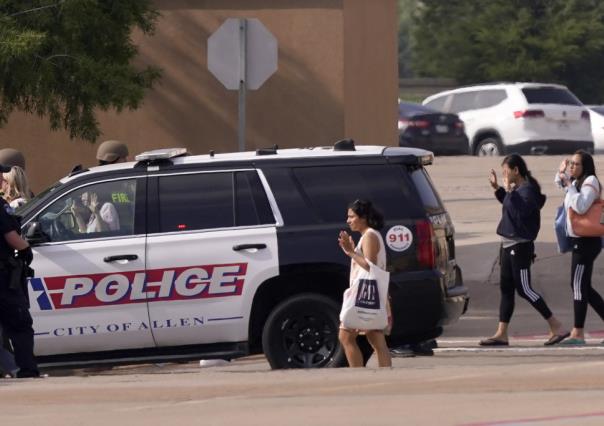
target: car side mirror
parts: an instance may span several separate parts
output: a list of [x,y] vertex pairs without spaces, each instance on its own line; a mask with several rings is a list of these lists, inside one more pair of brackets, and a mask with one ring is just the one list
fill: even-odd
[[31,246],[51,241],[49,238],[42,230],[39,222],[33,221],[25,225],[23,232],[25,238]]

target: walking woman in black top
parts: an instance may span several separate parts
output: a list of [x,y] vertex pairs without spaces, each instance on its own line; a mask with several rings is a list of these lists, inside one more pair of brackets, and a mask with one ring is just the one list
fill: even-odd
[[503,238],[500,253],[500,281],[501,297],[497,332],[491,337],[480,341],[480,346],[508,346],[508,327],[513,313],[515,302],[515,291],[538,311],[549,324],[550,336],[544,345],[551,345],[559,343],[569,335],[562,327],[561,323],[555,318],[542,297],[532,288],[531,281],[530,267],[534,259],[534,243],[540,228],[540,210],[544,205],[546,197],[542,194],[539,183],[532,176],[521,156],[517,154],[512,154],[505,157],[502,163],[503,187],[498,186],[495,170],[490,170],[490,183],[495,192],[495,196],[502,205],[502,216],[497,229],[497,234]]

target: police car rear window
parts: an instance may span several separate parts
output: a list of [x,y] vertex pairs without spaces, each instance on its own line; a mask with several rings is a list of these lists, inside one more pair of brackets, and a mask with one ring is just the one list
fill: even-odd
[[376,165],[350,165],[346,166],[312,167],[294,169],[294,174],[301,190],[311,207],[311,211],[319,222],[330,223],[345,223],[347,207],[355,199],[365,199],[371,201],[383,214],[386,220],[392,220],[407,217],[416,217],[424,213],[411,201],[416,200],[412,184],[402,169],[398,166]]
[[159,177],[158,185],[159,195],[159,206],[160,232],[168,232],[256,225],[270,223],[274,223],[269,203],[255,171],[248,172],[227,172],[188,174]]
[[411,172],[411,178],[416,187],[421,200],[424,207],[429,214],[440,213],[445,211],[442,203],[438,195],[434,189],[433,185],[425,169],[423,168],[419,168]]

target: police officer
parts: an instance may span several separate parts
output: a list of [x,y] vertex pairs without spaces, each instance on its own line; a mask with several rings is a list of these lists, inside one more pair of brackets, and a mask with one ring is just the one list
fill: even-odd
[[14,166],[18,166],[25,170],[25,158],[23,154],[19,151],[13,148],[4,148],[0,150],[0,164],[10,167]]
[[[34,356],[34,340],[33,321],[30,315],[26,282],[21,274],[15,280],[15,274],[33,261],[33,253],[27,242],[19,236],[20,228],[16,217],[12,215],[12,210],[5,200],[0,197],[0,322],[4,332],[11,341],[14,351],[15,361],[19,369],[16,375],[20,378],[40,376]],[[5,173],[10,171],[10,167],[0,164],[0,172]],[[0,183],[2,178],[0,173]],[[15,250],[17,255],[15,260]]]
[[96,157],[98,161],[99,165],[113,164],[128,161],[129,152],[126,144],[122,142],[115,140],[108,140],[101,143],[98,149]]
[[[120,220],[125,224],[132,223],[134,211],[134,206],[132,202],[134,198],[135,188],[131,183],[126,183],[120,188],[115,188],[108,196],[109,200],[117,210]],[[115,164],[129,161],[129,152],[126,144],[117,140],[107,140],[100,145],[97,151],[97,158],[99,165]]]

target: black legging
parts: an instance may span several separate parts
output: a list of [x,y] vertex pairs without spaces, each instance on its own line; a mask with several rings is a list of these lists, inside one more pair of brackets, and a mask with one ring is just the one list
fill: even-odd
[[571,278],[571,287],[573,291],[574,311],[574,328],[584,328],[588,303],[597,313],[604,321],[604,301],[598,292],[594,290],[591,283],[591,279],[593,270],[593,264],[602,249],[601,237],[582,237],[573,239]]
[[534,242],[526,242],[524,243],[518,243],[510,247],[501,249],[500,256],[500,287],[501,291],[500,314],[500,322],[509,323],[513,314],[515,303],[515,297],[514,292],[517,291],[520,296],[526,300],[547,320],[552,316],[552,313],[543,299],[531,286],[531,282],[530,265],[532,264],[534,256]]

